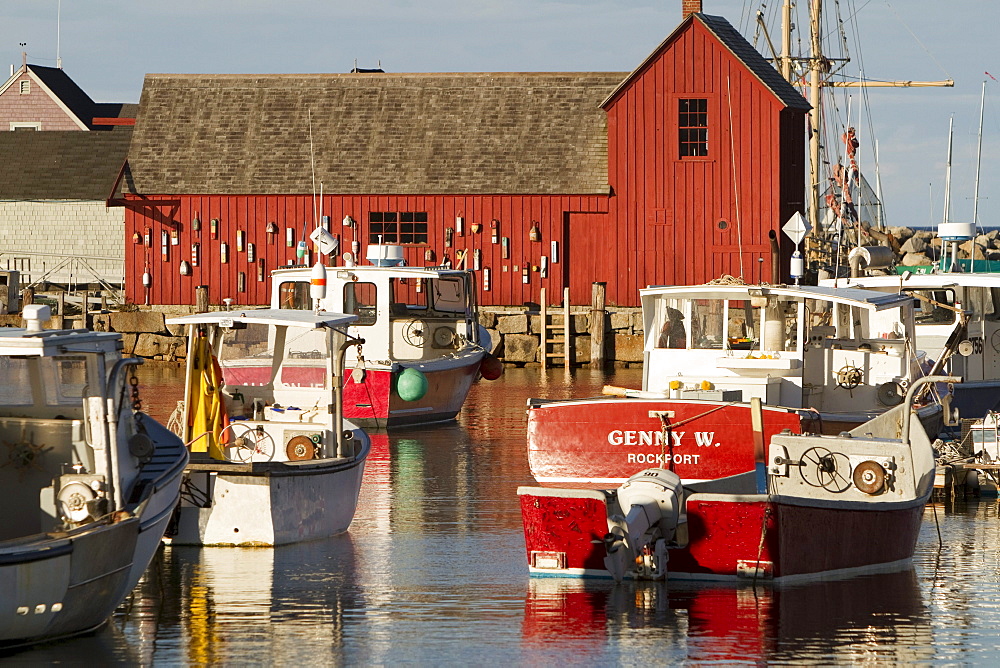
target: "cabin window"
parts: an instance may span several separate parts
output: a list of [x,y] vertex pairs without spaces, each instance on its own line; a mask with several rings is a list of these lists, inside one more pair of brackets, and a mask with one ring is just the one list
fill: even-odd
[[681,158],[688,157],[708,157],[708,118],[707,99],[701,98],[680,98],[679,103],[678,125],[679,131],[679,154]]
[[724,302],[719,300],[695,299],[691,303],[691,339],[693,348],[702,349],[723,349]]
[[344,285],[344,313],[358,315],[358,320],[351,324],[364,326],[376,324],[377,316],[377,291],[375,283],[365,282],[351,282]]
[[657,301],[656,306],[657,339],[656,348],[664,348],[681,349],[687,347],[687,330],[683,311],[684,305],[683,300],[673,299],[662,299]]
[[284,309],[311,310],[310,283],[301,281],[290,281],[281,283],[279,287],[279,307]]
[[466,294],[464,278],[459,276],[435,279],[432,283],[431,290],[433,297],[433,306],[436,311],[451,313],[464,313],[466,309]]
[[984,289],[986,292],[985,302],[987,306],[985,310],[988,319],[992,321],[1000,320],[1000,297],[1000,288],[990,288]]
[[40,361],[46,394],[46,401],[48,405],[74,404],[78,403],[84,395],[89,383],[88,370],[86,358],[78,356],[61,356]]
[[910,290],[909,292],[915,296],[914,311],[916,324],[950,324],[955,321],[956,313],[948,307],[954,306],[955,298],[953,290]]
[[0,358],[0,376],[5,380],[0,385],[0,400],[3,404],[12,406],[33,404],[33,397],[31,391],[31,382],[27,359],[7,358]]
[[967,310],[971,310],[974,315],[985,319],[996,320],[996,311],[994,299],[994,292],[990,288],[980,287],[970,287],[965,289],[965,301],[961,306]]
[[429,308],[428,297],[428,291],[430,280],[415,278],[401,278],[391,280],[392,294],[391,310],[394,315],[408,315],[412,311],[426,312]]
[[387,244],[416,245],[428,243],[428,217],[426,212],[369,212],[369,244]]

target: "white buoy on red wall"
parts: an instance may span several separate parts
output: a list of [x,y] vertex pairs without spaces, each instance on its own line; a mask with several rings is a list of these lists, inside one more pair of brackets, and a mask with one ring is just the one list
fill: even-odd
[[324,265],[319,261],[314,264],[311,272],[310,287],[310,295],[314,304],[314,309],[317,313],[320,308],[320,300],[324,299],[326,295],[326,288],[327,284],[326,269]]

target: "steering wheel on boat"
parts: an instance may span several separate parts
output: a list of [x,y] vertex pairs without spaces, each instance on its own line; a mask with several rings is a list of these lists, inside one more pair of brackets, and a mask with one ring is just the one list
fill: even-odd
[[831,451],[825,447],[815,446],[805,451],[800,458],[799,471],[804,483],[814,487],[821,487],[833,493],[840,493],[850,488],[853,483],[851,473],[851,466],[849,458],[843,453]]
[[836,373],[837,385],[847,390],[851,390],[859,386],[863,380],[863,374],[862,370],[855,366],[849,365],[845,365]]
[[424,346],[426,331],[426,327],[424,322],[418,319],[412,319],[405,322],[402,332],[402,337],[409,345],[420,348]]
[[275,448],[273,438],[260,426],[255,427],[239,422],[233,422],[220,432],[219,444],[228,461],[244,463],[255,461],[270,461],[273,457]]

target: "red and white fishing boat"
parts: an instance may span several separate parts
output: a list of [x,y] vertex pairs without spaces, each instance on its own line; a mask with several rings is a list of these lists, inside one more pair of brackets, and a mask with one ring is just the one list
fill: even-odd
[[[762,468],[764,444],[781,431],[836,434],[857,426],[902,401],[906,387],[922,375],[923,354],[913,348],[913,299],[903,295],[824,287],[752,285],[720,282],[693,286],[651,287],[641,292],[646,337],[642,390],[604,388],[610,396],[553,401],[532,398],[528,401],[527,436],[529,465],[534,478],[543,485],[602,487],[624,483],[636,470],[645,466],[671,467],[686,482],[713,480]],[[934,435],[942,424],[942,406],[933,402],[918,408],[918,417]],[[751,399],[762,401],[760,443],[751,443]]]
[[639,471],[617,489],[598,490],[519,487],[528,567],[532,575],[653,579],[737,580],[742,579],[793,580],[846,575],[866,571],[900,568],[911,561],[924,508],[932,492],[935,472],[934,453],[924,428],[910,417],[913,393],[926,382],[958,382],[952,377],[922,378],[908,390],[905,403],[848,433],[835,436],[782,433],[773,436],[767,446],[767,467],[759,484],[754,471],[687,485],[676,472],[657,467]]
[[[490,335],[479,323],[474,277],[472,271],[439,267],[404,267],[401,246],[373,245],[368,247],[369,266],[354,266],[352,258],[348,258],[348,265],[326,269],[327,297],[321,301],[321,310],[358,316],[349,329],[349,335],[364,340],[364,346],[350,351],[345,363],[350,371],[344,386],[344,418],[369,430],[442,422],[454,419],[461,409],[473,382],[481,375],[492,380],[501,374],[502,364],[490,354]],[[273,308],[312,309],[309,293],[312,269],[304,265],[276,270],[272,274],[272,304]]]

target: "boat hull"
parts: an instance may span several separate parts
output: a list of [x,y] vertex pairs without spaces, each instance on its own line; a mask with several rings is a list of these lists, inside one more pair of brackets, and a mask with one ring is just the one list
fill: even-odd
[[370,446],[365,438],[364,451],[350,460],[312,460],[304,462],[284,462],[248,465],[241,472],[238,465],[228,467],[222,462],[187,471],[190,484],[207,492],[208,507],[200,507],[185,500],[178,508],[174,527],[167,541],[176,545],[267,546],[297,543],[337,535],[348,530],[355,513],[366,459]]
[[[638,469],[650,466],[669,468],[687,482],[712,480],[753,471],[763,460],[762,445],[782,431],[835,435],[855,428],[871,419],[871,415],[857,415],[853,419],[763,406],[761,447],[754,444],[750,404],[661,398],[609,397],[565,401],[529,400],[527,424],[528,462],[532,474],[538,484],[599,489],[623,483]],[[940,431],[942,412],[938,403],[920,409],[917,414],[927,433],[936,435]],[[657,415],[667,413],[671,436],[666,437],[663,423]]]
[[[823,504],[760,494],[746,495],[695,494],[686,501],[686,523],[677,537],[682,546],[670,549],[666,578],[671,579],[736,581],[756,578],[781,581],[833,577],[906,566],[912,558],[927,497],[900,503],[859,503]],[[548,490],[541,488],[519,488],[528,566],[534,576],[613,577],[604,564],[604,537],[609,532],[607,498],[603,492],[592,490]]]
[[[763,451],[754,445],[749,405],[706,401],[604,397],[574,401],[540,402],[536,400],[529,401],[527,431],[529,468],[539,484],[600,488],[623,483],[637,470],[650,466],[668,467],[686,481],[708,480],[754,471],[757,463],[763,461]],[[783,409],[763,408],[763,444],[774,434],[786,429],[800,433],[800,419],[797,413]],[[665,419],[674,426],[666,430],[659,416],[662,412],[670,415]]]
[[139,534],[140,520],[134,516],[117,522],[96,524],[68,534],[43,534],[0,549],[0,646],[7,647],[60,638],[90,631],[103,625],[134,585],[131,577]]
[[[425,362],[399,363],[393,369],[367,368],[360,383],[348,372],[344,387],[344,418],[366,429],[379,429],[429,424],[453,420],[460,411],[473,383],[478,375],[484,353],[481,349],[450,358]],[[427,380],[427,390],[421,398],[411,401],[403,400],[396,391],[395,382],[400,372],[411,368],[420,371]]]

